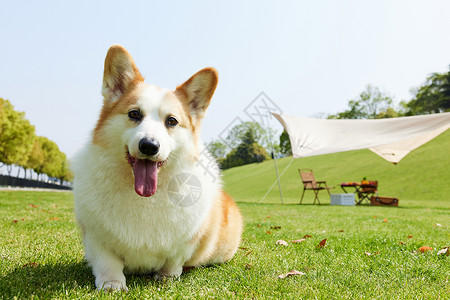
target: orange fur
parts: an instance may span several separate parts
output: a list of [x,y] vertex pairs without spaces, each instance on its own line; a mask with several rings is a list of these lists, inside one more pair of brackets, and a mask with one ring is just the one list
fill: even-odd
[[214,204],[207,218],[191,243],[199,243],[198,247],[189,261],[185,263],[185,266],[196,266],[230,260],[234,255],[240,242],[242,232],[243,220],[239,209],[232,198],[222,190],[220,196]]

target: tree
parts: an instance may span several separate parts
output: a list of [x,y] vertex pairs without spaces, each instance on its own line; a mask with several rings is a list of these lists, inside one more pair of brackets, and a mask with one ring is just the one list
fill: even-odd
[[263,161],[270,158],[265,149],[260,145],[256,142],[255,138],[251,129],[249,129],[244,135],[240,144],[228,154],[221,164],[223,169],[231,168],[237,166]]
[[225,158],[227,154],[228,148],[227,150],[227,146],[218,140],[214,140],[205,145],[207,146],[206,147],[213,157],[219,162]]
[[446,73],[434,73],[429,76],[423,86],[419,87],[414,98],[407,104],[408,110],[407,115],[414,115],[432,113],[438,113],[448,111],[450,111],[450,71]]
[[33,170],[38,174],[42,174],[44,170],[42,170],[44,165],[45,159],[42,147],[45,138],[38,135],[35,139],[34,144],[32,150],[29,155],[28,160],[28,168],[32,169]]
[[60,169],[61,164],[65,161],[65,154],[63,157],[63,153],[61,153],[56,143],[44,137],[42,145],[42,148],[44,156],[44,163],[41,168],[42,172],[46,174],[50,177],[57,177]]
[[1,132],[0,141],[0,162],[7,165],[12,165],[14,164],[19,166],[26,167],[29,154],[34,144],[35,134],[35,129],[25,117],[25,113],[15,111],[13,105],[8,100],[0,99],[0,123],[0,134]]
[[280,152],[285,155],[288,156],[292,155],[292,150],[290,140],[288,133],[284,130],[283,131],[279,138],[280,142],[279,146],[280,148]]
[[383,92],[381,92],[379,88],[367,85],[366,89],[360,94],[358,99],[352,100],[348,102],[349,109],[343,112],[333,115],[328,116],[329,119],[372,119],[384,117],[389,117],[394,115],[395,110],[391,106],[393,101],[391,97]]
[[[66,158],[61,166],[59,175],[57,176],[60,180],[61,185],[63,182],[64,181],[68,181],[68,182],[73,180],[73,174],[70,169],[69,165],[70,165],[68,160]],[[64,156],[65,158],[65,155]]]
[[276,132],[270,128],[267,130],[262,127],[259,123],[247,121],[248,122],[243,122],[233,127],[230,131],[226,139],[226,145],[229,149],[233,149],[237,147],[243,141],[245,134],[249,131],[251,131],[256,143],[264,147],[267,152],[275,151],[274,155],[276,155],[280,152],[279,143],[272,141],[272,137],[276,136]]

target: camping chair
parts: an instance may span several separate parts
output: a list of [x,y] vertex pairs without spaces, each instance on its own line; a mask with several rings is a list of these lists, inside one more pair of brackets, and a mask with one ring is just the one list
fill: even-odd
[[366,200],[370,202],[370,198],[377,193],[378,181],[370,181],[369,184],[362,184],[360,187],[357,191],[357,193],[359,200],[357,203],[357,204],[361,204],[363,200]]
[[320,200],[319,202],[318,194],[320,190],[327,190],[327,191],[331,198],[331,195],[329,190],[335,188],[333,187],[327,187],[326,181],[316,181],[312,170],[310,169],[298,169],[301,178],[303,183],[303,191],[300,202],[301,205],[306,190],[311,190],[314,192],[315,196],[313,204],[315,204],[316,199],[317,200],[319,205],[320,205]]

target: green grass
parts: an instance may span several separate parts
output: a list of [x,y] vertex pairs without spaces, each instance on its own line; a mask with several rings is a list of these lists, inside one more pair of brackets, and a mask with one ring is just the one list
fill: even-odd
[[[294,160],[287,158],[279,160],[280,172],[291,162],[282,180],[285,205],[281,206],[277,189],[271,191],[261,205],[257,204],[274,181],[273,161],[230,169],[224,172],[225,188],[238,202],[244,216],[245,226],[241,248],[233,259],[226,264],[190,270],[175,281],[156,282],[148,275],[126,277],[130,292],[112,294],[96,291],[92,272],[83,259],[83,249],[74,216],[72,193],[0,191],[0,297],[6,299],[16,298],[61,299],[98,298],[102,299],[133,298],[235,298],[368,299],[450,299],[450,256],[437,255],[438,250],[450,246],[450,201],[449,168],[450,130],[414,151],[395,166],[386,162],[368,150],[348,152]],[[347,181],[359,181],[364,176],[380,182],[379,195],[400,197],[400,207],[373,207],[366,205],[347,207],[324,205],[297,205],[302,189],[297,171],[299,167],[313,168],[317,179],[327,180],[329,184],[336,186],[335,192],[340,193],[339,183]],[[306,274],[280,279],[276,277],[294,269]],[[422,246],[433,247],[432,251],[423,254],[417,251]],[[295,244],[289,242],[310,235],[303,243]],[[312,192],[308,191],[304,201],[312,204]],[[329,196],[322,192],[321,203],[329,203]],[[288,241],[288,246],[277,245],[276,241],[282,239]],[[327,239],[325,248],[316,248],[322,239]],[[376,254],[368,256],[365,252]]]
[[[234,259],[226,264],[192,270],[182,275],[178,281],[156,282],[149,276],[129,276],[126,281],[130,289],[126,298],[318,298],[322,299],[359,298],[400,299],[411,298],[447,299],[450,294],[450,256],[437,255],[438,250],[450,245],[450,216],[448,208],[441,208],[438,200],[429,200],[430,207],[407,207],[393,208],[364,206],[352,207],[340,207],[325,205],[292,205],[239,203],[245,219],[245,228],[241,247]],[[16,298],[62,299],[89,298],[114,299],[125,294],[110,294],[96,291],[91,271],[83,259],[83,250],[73,212],[73,195],[69,193],[0,191],[0,252],[1,256],[0,279],[0,296],[6,299]],[[294,269],[307,274],[278,280],[277,276]],[[416,251],[422,246],[432,247],[433,251],[423,254]],[[306,241],[295,245],[289,241],[311,235]],[[288,240],[290,246],[275,245],[278,239]],[[322,249],[315,247],[326,237],[326,247]],[[368,257],[364,252],[379,253]]]
[[[364,176],[369,180],[379,180],[378,195],[383,196],[398,197],[400,205],[429,207],[433,205],[450,208],[450,157],[449,153],[450,145],[450,129],[442,134],[428,143],[414,150],[396,165],[391,164],[369,150],[361,150],[295,159],[288,157],[277,160],[280,174],[289,165],[281,179],[284,203],[299,203],[303,186],[298,173],[298,168],[309,168],[313,170],[316,180],[325,180],[329,186],[335,186],[331,193],[344,193],[340,187],[341,182],[355,181],[360,182]],[[247,165],[226,170],[223,175],[226,191],[240,202],[259,202],[276,180],[273,161],[266,161],[262,163]],[[278,186],[276,185],[263,201],[263,203],[280,203]],[[330,203],[330,199],[325,191],[321,191],[318,196],[322,203]],[[304,203],[313,203],[313,191],[306,191]],[[440,200],[435,203],[430,200]]]

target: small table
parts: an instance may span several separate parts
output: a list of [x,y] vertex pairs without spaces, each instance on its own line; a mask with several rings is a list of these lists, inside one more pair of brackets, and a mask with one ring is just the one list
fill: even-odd
[[370,184],[363,184],[354,182],[346,183],[342,183],[341,186],[342,190],[346,193],[348,193],[349,192],[345,189],[348,188],[353,188],[355,189],[354,193],[358,195],[358,200],[355,199],[357,205],[361,204],[363,200],[368,200],[370,203],[370,197],[376,193],[377,191],[378,182],[376,181],[372,181],[368,183]]

